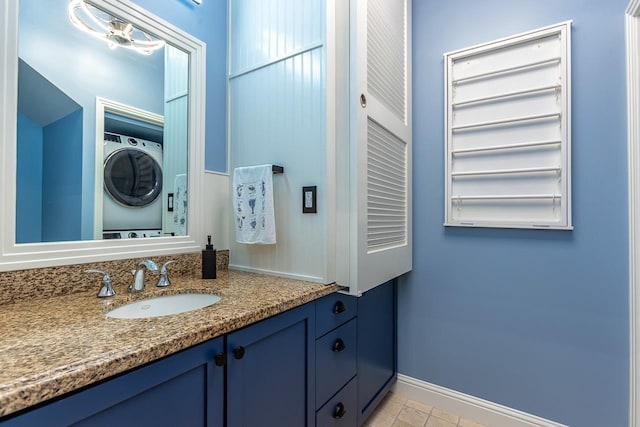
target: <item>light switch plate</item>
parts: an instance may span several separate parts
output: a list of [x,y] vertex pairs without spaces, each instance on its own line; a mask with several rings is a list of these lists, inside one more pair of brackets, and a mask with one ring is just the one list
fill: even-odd
[[306,186],[302,188],[302,213],[317,213],[317,195],[316,197],[317,190],[317,186]]

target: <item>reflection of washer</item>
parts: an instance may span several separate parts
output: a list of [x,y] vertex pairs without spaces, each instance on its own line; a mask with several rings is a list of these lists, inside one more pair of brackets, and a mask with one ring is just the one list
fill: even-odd
[[162,144],[150,141],[118,134],[104,132],[104,160],[103,171],[104,181],[103,204],[103,228],[106,238],[107,232],[137,230],[155,230],[154,234],[162,229],[162,197]]

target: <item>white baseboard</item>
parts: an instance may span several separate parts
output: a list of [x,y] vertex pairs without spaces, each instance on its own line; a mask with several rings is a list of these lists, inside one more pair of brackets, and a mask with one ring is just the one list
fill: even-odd
[[398,373],[398,379],[393,391],[415,401],[449,411],[482,424],[493,427],[567,427],[567,426],[533,415],[443,387],[404,375]]

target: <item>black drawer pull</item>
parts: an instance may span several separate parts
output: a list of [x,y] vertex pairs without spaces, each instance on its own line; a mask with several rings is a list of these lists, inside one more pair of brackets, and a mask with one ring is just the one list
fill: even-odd
[[339,419],[343,417],[345,415],[346,411],[344,404],[341,402],[337,404],[334,409],[333,416],[334,419]]
[[333,348],[333,352],[339,352],[343,351],[346,347],[346,346],[344,342],[341,338],[338,338],[334,343]]
[[334,314],[340,314],[347,310],[343,302],[341,301],[337,301],[334,306],[333,311]]
[[233,351],[234,357],[239,360],[243,358],[245,354],[245,348],[241,346],[234,348]]
[[223,353],[219,353],[215,355],[214,360],[215,364],[220,367],[225,365],[226,361],[226,355]]

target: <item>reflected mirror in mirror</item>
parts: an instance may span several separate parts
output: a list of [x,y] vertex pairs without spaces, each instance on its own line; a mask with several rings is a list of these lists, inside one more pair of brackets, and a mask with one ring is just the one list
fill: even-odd
[[19,39],[16,192],[16,243],[29,243],[181,235],[187,235],[187,190],[189,57],[187,53],[82,0],[19,0]]

